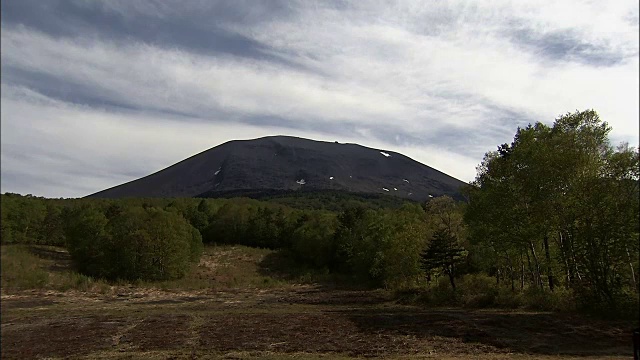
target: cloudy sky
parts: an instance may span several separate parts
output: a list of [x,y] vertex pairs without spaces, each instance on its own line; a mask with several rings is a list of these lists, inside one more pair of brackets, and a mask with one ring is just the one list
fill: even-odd
[[372,147],[400,152],[464,181],[471,181],[484,153],[512,140],[516,128],[538,120],[550,124],[561,114],[593,108],[613,127],[611,140],[638,146],[639,94],[639,14],[637,1],[326,1],[219,1],[179,0],[149,1],[1,0],[1,191],[52,197],[78,197],[149,174],[225,141],[281,134],[330,141],[353,142]]

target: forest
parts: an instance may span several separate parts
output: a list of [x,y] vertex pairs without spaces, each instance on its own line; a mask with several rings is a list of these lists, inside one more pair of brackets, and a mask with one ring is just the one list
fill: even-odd
[[8,193],[1,195],[1,244],[37,244],[67,247],[79,273],[111,281],[156,281],[181,278],[198,262],[204,246],[230,244],[279,250],[299,267],[327,275],[334,281],[392,290],[407,299],[432,305],[455,304],[472,307],[526,307],[563,311],[576,311],[621,316],[638,316],[640,209],[639,185],[640,175],[638,150],[623,144],[614,147],[609,138],[611,128],[592,110],[562,115],[550,126],[539,122],[517,130],[512,142],[487,153],[477,169],[477,178],[461,191],[466,200],[459,202],[443,195],[422,203],[375,197],[369,199],[341,193],[270,196],[259,200],[246,198],[102,199],[52,199]]

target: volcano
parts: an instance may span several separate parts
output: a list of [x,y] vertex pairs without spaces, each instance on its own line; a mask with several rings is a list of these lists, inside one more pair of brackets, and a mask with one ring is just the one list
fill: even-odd
[[287,136],[272,136],[249,140],[233,140],[207,150],[145,177],[92,194],[87,197],[96,198],[157,197],[219,197],[233,195],[254,195],[262,193],[305,191],[340,191],[365,194],[384,194],[419,201],[423,201],[433,197],[445,195],[461,199],[460,188],[466,184],[461,181],[399,153],[382,149],[376,149],[349,143],[327,142]]

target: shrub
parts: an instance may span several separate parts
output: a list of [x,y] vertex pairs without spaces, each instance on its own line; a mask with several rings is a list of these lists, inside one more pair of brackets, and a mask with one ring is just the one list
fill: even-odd
[[461,294],[460,290],[453,290],[450,284],[448,277],[444,276],[437,277],[437,279],[434,286],[427,289],[419,298],[420,302],[433,306],[456,306],[460,304],[461,298],[460,294]]
[[491,277],[485,274],[467,274],[461,279],[459,287],[460,288],[462,304],[466,307],[477,308],[483,308],[495,306],[499,290],[494,278]]
[[498,288],[498,291],[495,300],[495,306],[499,308],[507,308],[514,309],[522,307],[524,302],[523,296],[522,292],[518,291],[514,291],[509,287],[503,286]]
[[571,290],[560,287],[557,288],[552,292],[535,287],[530,287],[523,292],[523,305],[530,309],[546,311],[566,311],[575,310],[575,296]]

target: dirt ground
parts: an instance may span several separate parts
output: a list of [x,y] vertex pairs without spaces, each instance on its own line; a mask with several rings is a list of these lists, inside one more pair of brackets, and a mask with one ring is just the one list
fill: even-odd
[[486,311],[451,308],[427,309],[399,304],[380,291],[350,291],[325,289],[315,286],[291,286],[275,289],[210,290],[182,292],[124,287],[109,295],[77,292],[25,291],[1,295],[1,354],[4,359],[58,358],[117,359],[152,358],[159,359],[334,358],[369,357],[396,358],[476,358],[482,359],[537,358],[549,359],[566,358],[629,358],[632,350],[628,323],[588,319],[573,315],[515,311]]

